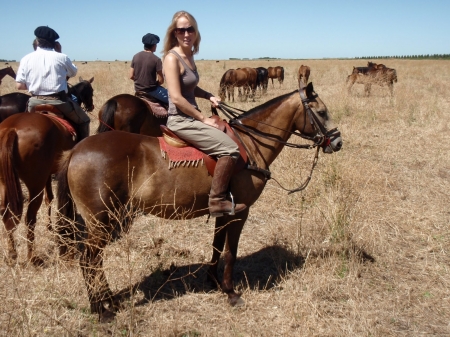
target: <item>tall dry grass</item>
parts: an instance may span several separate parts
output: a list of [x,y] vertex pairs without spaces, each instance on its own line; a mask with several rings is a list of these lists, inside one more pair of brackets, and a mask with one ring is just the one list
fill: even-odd
[[[450,284],[449,265],[450,224],[449,197],[450,180],[449,131],[450,63],[443,61],[381,60],[384,64],[397,70],[398,78],[392,99],[386,87],[373,86],[371,97],[364,97],[363,86],[355,84],[350,95],[346,94],[345,79],[354,66],[366,65],[353,60],[197,61],[203,88],[217,94],[220,76],[229,68],[282,65],[285,69],[285,80],[282,86],[270,83],[267,95],[233,105],[244,110],[296,89],[297,68],[302,64],[311,66],[311,80],[317,92],[328,107],[343,136],[343,151],[330,155],[321,154],[310,185],[302,192],[289,195],[274,181],[270,181],[259,200],[252,208],[241,238],[235,273],[236,286],[246,301],[245,308],[228,307],[225,295],[209,289],[205,284],[205,266],[211,257],[213,226],[203,218],[186,221],[170,221],[143,215],[136,219],[128,235],[108,247],[105,253],[105,268],[110,285],[115,293],[125,293],[139,284],[138,291],[126,300],[114,323],[98,324],[96,315],[91,315],[84,282],[78,266],[59,260],[54,239],[46,227],[45,211],[41,210],[36,232],[36,252],[47,260],[43,269],[25,265],[26,236],[23,223],[17,231],[20,264],[12,268],[0,260],[0,335],[14,336],[397,336],[450,335]],[[94,77],[96,111],[92,116],[91,130],[97,127],[96,113],[103,103],[115,94],[133,92],[132,82],[127,79],[128,62],[90,62],[85,65],[79,64],[79,75],[86,78]],[[314,153],[307,150],[285,149],[271,167],[273,175],[284,187],[298,187],[308,176]],[[5,77],[0,87],[2,95],[14,91],[13,80]],[[6,257],[5,231],[2,227],[1,254]],[[200,109],[206,113],[210,110],[207,102],[200,101]]]

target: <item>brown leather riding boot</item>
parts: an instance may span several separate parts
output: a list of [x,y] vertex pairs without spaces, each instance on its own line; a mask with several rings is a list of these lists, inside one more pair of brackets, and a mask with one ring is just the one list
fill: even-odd
[[225,214],[232,215],[241,211],[248,207],[244,204],[234,204],[230,201],[226,199],[226,194],[228,187],[236,161],[236,160],[228,156],[218,158],[214,173],[209,198],[209,209],[211,217],[219,217]]

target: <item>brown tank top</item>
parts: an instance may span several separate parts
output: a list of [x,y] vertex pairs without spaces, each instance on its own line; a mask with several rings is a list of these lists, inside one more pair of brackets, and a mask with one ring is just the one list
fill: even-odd
[[[196,109],[198,109],[198,106],[196,102],[195,97],[194,91],[197,86],[199,82],[199,76],[196,69],[192,70],[185,62],[179,54],[172,50],[168,52],[175,55],[180,61],[184,68],[184,71],[182,75],[180,75],[180,83],[181,93],[184,98]],[[169,92],[168,99],[169,97],[169,104],[168,115],[175,115],[179,114],[182,115],[187,116],[175,106],[171,100]]]

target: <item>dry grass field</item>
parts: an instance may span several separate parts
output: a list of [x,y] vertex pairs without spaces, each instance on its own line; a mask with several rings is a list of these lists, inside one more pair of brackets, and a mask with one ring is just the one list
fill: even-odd
[[[136,286],[139,290],[125,302],[114,323],[100,324],[90,312],[87,294],[79,265],[59,260],[54,238],[47,228],[45,210],[41,209],[36,230],[36,252],[47,261],[43,268],[25,264],[26,250],[25,227],[22,222],[16,233],[20,255],[18,266],[10,267],[3,261],[6,254],[5,228],[1,226],[0,249],[0,336],[336,336],[450,336],[450,127],[450,61],[378,60],[397,71],[398,78],[392,99],[386,87],[373,86],[371,96],[365,98],[362,85],[354,85],[351,95],[347,93],[345,80],[354,66],[366,66],[366,61],[344,60],[198,61],[203,89],[217,93],[221,75],[229,68],[282,65],[285,69],[285,80],[282,86],[270,83],[267,95],[256,94],[255,101],[237,102],[231,105],[245,110],[297,88],[296,74],[299,66],[304,63],[311,67],[311,78],[316,91],[328,107],[342,134],[344,145],[340,152],[329,155],[321,153],[310,184],[304,191],[289,195],[273,180],[269,181],[261,197],[252,208],[241,238],[235,273],[235,284],[246,304],[239,308],[230,307],[224,294],[208,287],[205,282],[205,271],[212,252],[213,224],[204,218],[186,221],[169,221],[150,216],[138,216],[129,234],[108,247],[105,253],[105,268],[111,288],[118,294]],[[95,111],[91,117],[91,131],[96,130],[98,110],[107,99],[119,93],[133,93],[133,84],[127,77],[129,63],[121,62],[76,62],[80,76],[87,79],[93,77]],[[315,150],[285,148],[271,167],[273,177],[285,187],[296,188],[308,177]],[[0,88],[1,95],[15,91],[13,79],[5,77]],[[200,101],[200,110],[209,113],[207,101]]]

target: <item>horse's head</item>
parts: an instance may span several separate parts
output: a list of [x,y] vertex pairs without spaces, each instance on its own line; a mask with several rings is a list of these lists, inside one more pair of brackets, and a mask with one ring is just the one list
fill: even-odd
[[86,110],[91,112],[94,108],[93,99],[94,91],[91,84],[93,82],[94,78],[93,76],[90,80],[83,80],[80,76],[79,81],[79,83],[78,83],[71,88],[70,92],[76,96],[80,105],[83,104]]
[[307,86],[304,86],[303,81],[300,81],[300,90],[299,90],[303,108],[306,118],[297,119],[294,126],[297,130],[310,137],[317,143],[320,145],[325,153],[330,153],[338,151],[342,148],[342,140],[340,132],[334,125],[328,110],[326,106],[314,91],[313,85],[311,81]]
[[11,77],[15,79],[16,78],[16,74],[12,67],[10,65],[8,68],[7,66],[8,71],[8,75],[12,76]]

